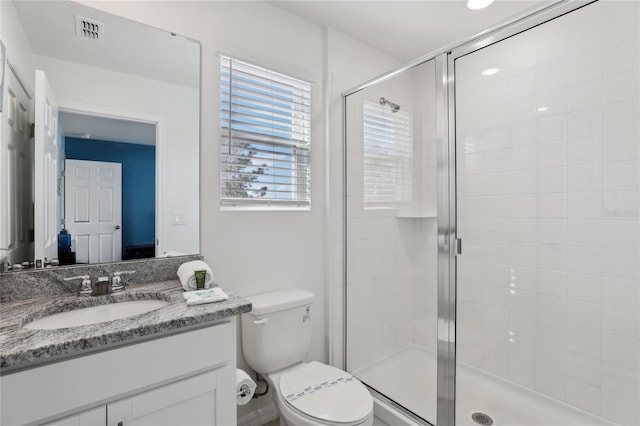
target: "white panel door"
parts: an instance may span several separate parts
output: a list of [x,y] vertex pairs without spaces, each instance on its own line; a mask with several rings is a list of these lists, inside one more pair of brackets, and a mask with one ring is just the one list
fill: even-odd
[[107,426],[165,426],[226,425],[227,417],[220,416],[219,412],[229,411],[232,407],[221,407],[219,392],[233,394],[233,389],[218,389],[218,375],[220,371],[225,372],[226,368],[205,373],[140,394],[108,405],[107,410]]
[[117,163],[66,159],[65,164],[65,225],[72,237],[72,247],[76,254],[76,263],[99,263],[120,261],[122,252],[122,187],[121,164]]
[[7,67],[5,78],[2,136],[0,140],[0,201],[0,219],[0,249],[6,249],[7,262],[16,263],[32,259],[33,255],[29,232],[33,227],[33,210],[32,171],[33,173],[32,150],[30,142],[29,109],[30,100],[11,68]]
[[34,171],[34,246],[35,259],[52,258],[57,258],[57,236],[62,224],[62,213],[61,190],[63,148],[58,125],[58,107],[44,72],[36,69],[35,116]]
[[45,424],[44,426],[104,426],[106,423],[106,406],[103,405],[99,407],[76,414],[59,420],[54,422]]

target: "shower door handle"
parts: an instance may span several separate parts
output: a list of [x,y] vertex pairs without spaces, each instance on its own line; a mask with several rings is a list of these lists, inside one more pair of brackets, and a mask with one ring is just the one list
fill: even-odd
[[462,254],[462,239],[458,238],[455,238],[453,242],[452,249],[453,254],[454,256],[458,256]]

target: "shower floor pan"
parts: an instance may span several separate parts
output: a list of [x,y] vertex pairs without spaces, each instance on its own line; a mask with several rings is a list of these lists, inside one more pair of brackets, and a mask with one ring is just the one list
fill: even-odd
[[[613,424],[562,402],[501,379],[465,365],[458,365],[457,378],[456,426],[479,426],[471,417],[473,413],[483,413],[491,417],[494,426],[600,426]],[[351,373],[359,379],[385,396],[406,407],[421,417],[435,424],[436,402],[436,357],[431,351],[416,345],[411,345]]]

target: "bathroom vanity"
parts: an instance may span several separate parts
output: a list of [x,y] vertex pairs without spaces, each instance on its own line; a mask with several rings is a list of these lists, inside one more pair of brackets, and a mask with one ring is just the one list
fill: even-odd
[[[179,281],[172,281],[134,285],[119,293],[93,297],[70,295],[5,302],[1,304],[0,333],[1,354],[0,359],[0,390],[2,394],[0,412],[0,425],[40,424],[57,425],[102,425],[125,426],[129,424],[169,425],[184,424],[236,424],[235,381],[236,351],[236,315],[250,311],[251,303],[232,294],[228,301],[191,307],[186,306]],[[140,315],[89,325],[67,328],[31,330],[24,326],[40,318],[63,310],[136,300],[161,300],[168,303],[164,306]]]

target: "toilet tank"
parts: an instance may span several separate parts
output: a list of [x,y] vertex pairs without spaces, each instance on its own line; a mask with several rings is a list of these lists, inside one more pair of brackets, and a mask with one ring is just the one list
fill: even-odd
[[311,306],[315,297],[314,293],[301,289],[289,289],[246,297],[252,304],[252,311],[241,315],[241,322],[243,351],[246,361],[256,372],[264,374],[276,371],[296,364],[304,360],[310,349],[312,328],[311,322],[312,314]]

